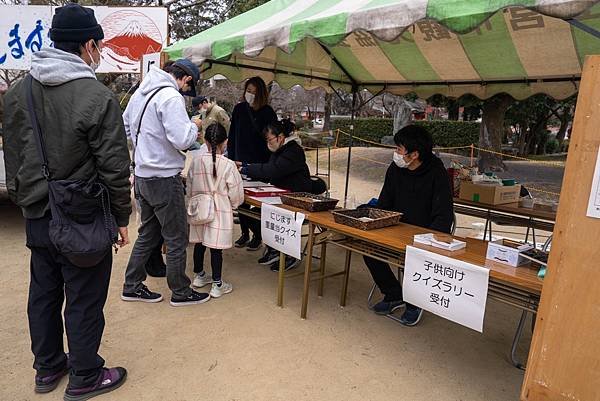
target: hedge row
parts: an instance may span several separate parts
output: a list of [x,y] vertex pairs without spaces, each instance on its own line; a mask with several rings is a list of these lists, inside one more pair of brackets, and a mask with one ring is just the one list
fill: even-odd
[[[439,120],[434,121],[418,121],[414,123],[424,127],[432,134],[435,147],[444,147],[467,146],[471,144],[478,144],[479,140],[479,130],[480,124],[477,122],[470,122]],[[379,118],[359,118],[354,121],[355,130],[354,135],[361,138],[381,144],[381,139],[385,136],[393,135],[393,119]],[[350,132],[350,119],[340,118],[334,118],[331,122],[331,127],[334,131],[338,129],[348,133]],[[346,146],[349,141],[348,135],[340,135],[338,143],[338,146]],[[355,139],[354,146],[369,146],[369,144]]]

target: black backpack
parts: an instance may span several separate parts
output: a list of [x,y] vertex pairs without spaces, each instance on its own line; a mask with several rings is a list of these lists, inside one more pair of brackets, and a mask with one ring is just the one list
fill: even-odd
[[108,189],[94,177],[89,180],[53,180],[50,176],[44,141],[33,103],[33,77],[29,74],[25,79],[28,107],[35,140],[42,163],[42,172],[48,184],[51,219],[49,225],[49,234],[50,240],[60,254],[64,256],[74,265],[80,267],[93,267],[99,264],[111,250],[112,245],[117,242],[117,229],[115,220],[110,211],[110,202]]

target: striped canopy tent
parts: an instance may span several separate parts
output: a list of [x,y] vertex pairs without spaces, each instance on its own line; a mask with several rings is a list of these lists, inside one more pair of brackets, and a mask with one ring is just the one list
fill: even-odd
[[200,65],[206,78],[220,74],[237,83],[257,74],[267,82],[275,81],[285,89],[297,84],[309,89],[318,87],[351,91],[366,89],[373,93],[384,91],[400,95],[413,92],[424,99],[436,93],[456,98],[468,93],[484,99],[499,93],[507,93],[517,99],[523,99],[539,92],[560,99],[570,96],[577,91],[584,58],[587,54],[600,54],[600,40],[583,29],[587,27],[600,28],[600,6],[597,0],[273,0],[263,5],[164,49],[171,59],[185,57]]
[[[272,1],[169,47],[165,51],[171,59],[185,57],[202,67],[205,78],[220,74],[237,83],[257,74],[267,82],[275,81],[284,88],[300,85],[307,89],[320,87],[326,90],[341,89],[353,93],[352,120],[358,107],[356,93],[363,88],[375,94],[385,91],[399,95],[414,93],[423,99],[438,94],[456,98],[469,93],[483,100],[500,93],[506,93],[517,99],[524,99],[538,93],[544,93],[558,99],[566,98],[577,92],[585,55],[600,53],[600,5],[596,5],[600,0],[270,0]],[[344,198],[347,199],[353,138],[351,134],[348,152]]]

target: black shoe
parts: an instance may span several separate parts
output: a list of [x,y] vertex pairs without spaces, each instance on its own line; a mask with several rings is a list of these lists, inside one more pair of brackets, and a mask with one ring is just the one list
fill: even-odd
[[400,319],[400,323],[405,326],[411,327],[417,325],[421,319],[423,314],[423,309],[415,307],[411,307],[406,310]]
[[102,394],[110,392],[117,389],[125,382],[127,375],[127,371],[121,367],[114,368],[103,368],[101,373],[96,383],[90,386],[81,388],[73,388],[67,387],[63,399],[65,401],[84,401]]
[[[292,269],[296,267],[300,264],[300,260],[292,257],[286,256],[284,272]],[[273,263],[270,268],[272,272],[279,272],[279,262],[275,263]]]
[[235,247],[241,248],[246,246],[250,240],[250,239],[249,235],[245,234],[242,234],[240,238],[236,241],[235,242]]
[[265,253],[258,261],[259,264],[264,265],[270,265],[274,263],[279,261],[280,253],[280,252],[272,248],[267,248],[266,252]]
[[175,299],[171,297],[170,305],[175,307],[192,305],[196,305],[204,303],[210,300],[210,295],[207,293],[203,293],[197,292],[192,290],[192,291],[188,297],[184,299]]
[[403,300],[389,301],[382,300],[378,303],[374,305],[373,310],[376,314],[383,315],[387,315],[392,313],[396,310],[400,308],[405,306],[405,302]]
[[261,248],[262,244],[262,240],[257,238],[254,236],[250,242],[247,245],[246,249],[249,251],[255,251]]
[[64,367],[57,372],[53,374],[43,376],[35,375],[35,383],[34,392],[40,394],[44,393],[48,393],[52,391],[57,388],[61,381],[63,377],[69,374],[68,362]]
[[120,298],[124,301],[134,301],[150,303],[155,303],[159,302],[163,299],[161,294],[150,291],[147,286],[144,285],[137,291],[133,293],[127,293],[123,292]]

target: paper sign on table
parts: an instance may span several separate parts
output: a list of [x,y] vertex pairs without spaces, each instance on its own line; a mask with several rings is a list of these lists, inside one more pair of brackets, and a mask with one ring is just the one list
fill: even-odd
[[599,149],[595,167],[590,197],[588,202],[587,217],[600,218],[600,149]]
[[282,204],[281,197],[251,197],[249,198],[260,202],[262,203],[260,204],[268,204],[273,205]]
[[301,236],[302,224],[305,218],[305,214],[298,212],[294,212],[275,206],[263,203],[261,206],[261,231],[263,242],[267,245],[277,250],[297,259],[301,259]]
[[403,296],[405,301],[433,313],[482,333],[488,289],[489,270],[481,267],[407,245],[403,285]]

